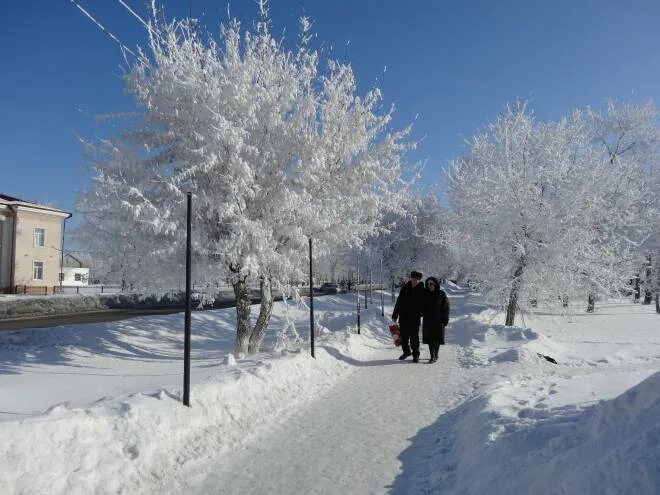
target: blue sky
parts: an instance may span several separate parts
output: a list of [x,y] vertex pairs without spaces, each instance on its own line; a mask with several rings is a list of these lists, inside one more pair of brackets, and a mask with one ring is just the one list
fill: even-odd
[[[621,102],[658,102],[660,91],[660,3],[656,0],[449,1],[433,0],[271,0],[272,28],[293,43],[297,33],[297,20],[304,8],[313,21],[317,45],[332,46],[336,57],[351,61],[363,92],[373,85],[387,65],[383,87],[385,102],[396,104],[395,125],[401,127],[416,118],[413,137],[424,140],[410,159],[427,161],[423,184],[442,183],[442,168],[464,151],[464,141],[494,118],[506,104],[518,97],[529,99],[538,119],[556,119],[577,106],[602,107],[608,97]],[[3,63],[0,80],[0,192],[46,203],[74,212],[75,194],[85,189],[88,179],[83,173],[84,158],[76,134],[92,139],[112,132],[115,124],[96,120],[97,115],[133,110],[133,102],[123,91],[121,54],[116,45],[67,0],[5,1],[0,18],[0,59]],[[114,0],[78,0],[130,48],[144,41],[144,32],[133,18]],[[191,11],[212,33],[226,17],[227,1],[163,0],[167,15],[181,17]],[[258,10],[253,0],[233,0],[230,12],[251,27]],[[126,0],[141,13],[146,13],[145,0]]]

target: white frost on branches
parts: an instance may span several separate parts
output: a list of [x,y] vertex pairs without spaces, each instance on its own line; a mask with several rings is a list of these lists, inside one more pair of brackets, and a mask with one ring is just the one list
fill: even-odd
[[470,276],[481,288],[507,308],[507,324],[513,324],[516,309],[537,301],[553,303],[580,293],[612,293],[621,288],[630,277],[635,239],[643,240],[648,230],[648,215],[656,212],[644,173],[643,158],[652,146],[645,130],[637,140],[625,122],[630,122],[632,110],[628,109],[614,116],[612,106],[607,116],[576,111],[572,115],[557,122],[537,123],[522,102],[506,111],[482,133],[471,139],[467,156],[454,163],[448,176],[448,193],[452,218],[452,244],[470,268]]
[[[357,245],[375,231],[382,214],[396,205],[399,190],[406,186],[401,179],[403,154],[412,146],[405,141],[409,130],[390,132],[391,112],[378,113],[382,95],[375,89],[361,97],[356,94],[356,83],[351,66],[328,60],[326,72],[319,72],[319,53],[308,49],[309,21],[302,22],[304,43],[295,51],[290,51],[271,35],[265,1],[259,3],[261,18],[254,33],[242,32],[237,20],[221,28],[221,39],[203,38],[190,20],[165,24],[151,19],[148,53],[142,51],[126,77],[127,88],[143,111],[143,121],[90,148],[95,175],[89,191],[81,197],[81,203],[88,214],[80,230],[89,230],[90,247],[102,249],[116,266],[126,266],[131,277],[149,285],[169,285],[182,278],[185,227],[185,195],[189,190],[193,195],[194,264],[196,280],[216,281],[226,279],[234,286],[239,316],[236,353],[257,352],[270,316],[273,282],[300,278],[309,236],[320,241],[322,245]],[[255,328],[250,332],[248,279],[261,281],[263,303]]]

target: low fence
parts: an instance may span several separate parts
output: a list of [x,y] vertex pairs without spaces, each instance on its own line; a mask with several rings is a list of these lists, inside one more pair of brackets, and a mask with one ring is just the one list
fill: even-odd
[[22,295],[43,295],[66,294],[114,294],[122,292],[121,287],[117,285],[92,285],[70,286],[62,286],[58,285],[50,286],[41,286],[15,285],[10,292],[11,294]]
[[[81,285],[73,286],[61,285],[48,286],[26,285],[16,285],[7,291],[10,294],[23,295],[37,295],[74,294],[88,295],[99,294],[132,294],[136,292],[129,287],[123,287],[120,285],[109,285],[102,284],[98,285]],[[229,293],[233,295],[233,289],[231,285],[223,284],[192,284],[193,295],[197,294],[212,295],[223,293]],[[166,294],[173,296],[184,291],[180,288],[158,291],[161,295]],[[308,295],[308,285],[300,285],[294,287],[296,287],[301,295]],[[248,288],[253,292],[258,292],[260,288],[259,283],[249,283]],[[339,288],[341,292],[355,292],[354,285],[348,288],[340,286]],[[369,284],[360,284],[360,290],[368,290]],[[326,293],[331,293],[334,291],[329,291],[319,290],[319,287],[315,287],[315,292]],[[376,290],[380,289],[380,284],[373,283],[371,289]]]

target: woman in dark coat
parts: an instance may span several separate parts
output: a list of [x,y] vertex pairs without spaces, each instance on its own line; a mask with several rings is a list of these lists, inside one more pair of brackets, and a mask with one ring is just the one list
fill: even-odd
[[437,279],[433,277],[428,277],[425,283],[425,295],[423,307],[423,324],[422,328],[423,338],[423,343],[428,344],[431,356],[429,363],[433,363],[437,361],[438,357],[439,346],[445,344],[445,328],[448,323],[449,317],[449,303],[446,293],[441,289]]

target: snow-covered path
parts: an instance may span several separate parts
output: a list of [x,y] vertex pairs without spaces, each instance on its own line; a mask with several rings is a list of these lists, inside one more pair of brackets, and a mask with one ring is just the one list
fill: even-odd
[[[601,302],[596,314],[584,315],[579,309],[569,317],[547,310],[525,317],[529,326],[504,327],[502,313],[476,295],[448,287],[452,310],[446,346],[441,349],[439,363],[428,365],[428,346],[422,346],[422,363],[400,362],[377,306],[362,313],[362,335],[355,333],[354,296],[340,295],[319,300],[317,311],[317,359],[312,359],[304,346],[237,359],[231,354],[234,312],[221,310],[194,315],[193,408],[182,408],[180,401],[180,317],[140,318],[130,322],[0,334],[0,494],[60,493],[65,494],[168,493],[239,494],[279,493],[508,494],[513,493],[613,495],[621,493],[655,494],[660,483],[660,421],[660,336],[653,308],[624,301]],[[273,319],[270,346],[286,321],[294,321],[299,329],[306,328],[308,312],[304,306],[278,306]]]
[[[393,484],[398,476],[397,487],[404,487],[406,473],[401,473],[400,455],[409,447],[411,438],[467,397],[473,390],[472,381],[476,374],[460,366],[457,357],[459,346],[448,345],[441,349],[439,363],[428,365],[425,358],[418,364],[397,361],[398,350],[387,348],[374,350],[373,359],[360,362],[348,358],[358,369],[325,395],[280,422],[256,443],[250,443],[198,469],[190,490],[197,493],[249,494],[273,493],[302,494],[313,493],[336,494],[357,493],[363,494],[392,492]],[[421,357],[428,358],[425,345]]]

